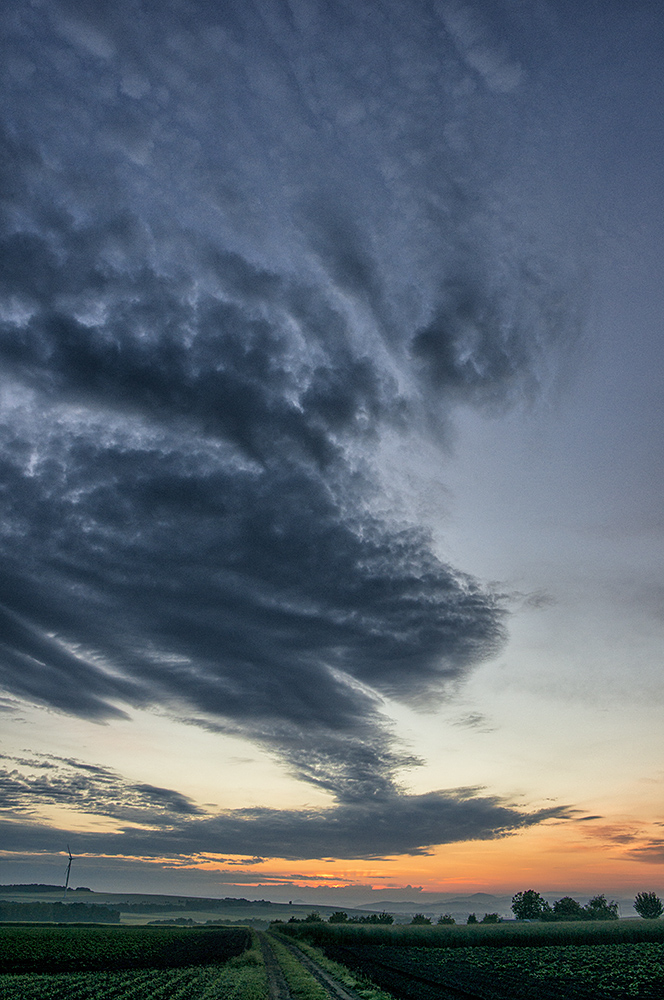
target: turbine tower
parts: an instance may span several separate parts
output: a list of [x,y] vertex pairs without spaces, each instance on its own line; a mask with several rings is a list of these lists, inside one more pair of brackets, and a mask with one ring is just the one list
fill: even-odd
[[67,891],[69,884],[70,875],[72,863],[73,858],[68,844],[67,846],[68,860],[69,858],[66,873],[66,877],[63,896],[63,901],[65,900]]

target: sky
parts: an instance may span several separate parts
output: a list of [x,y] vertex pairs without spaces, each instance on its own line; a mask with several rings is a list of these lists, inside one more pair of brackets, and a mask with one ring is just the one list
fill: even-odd
[[69,844],[73,883],[97,889],[357,901],[450,892],[664,890],[662,655],[664,634],[662,417],[664,196],[663,12],[656,0],[493,0],[254,0],[113,0],[18,0],[2,9],[0,336],[0,782],[2,882],[63,882]]

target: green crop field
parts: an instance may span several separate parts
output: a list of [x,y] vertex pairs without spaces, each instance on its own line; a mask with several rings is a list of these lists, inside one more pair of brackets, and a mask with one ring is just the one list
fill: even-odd
[[533,998],[563,997],[567,1000],[595,1000],[600,997],[610,1000],[628,1000],[633,997],[651,1000],[660,1000],[664,995],[664,945],[650,943],[632,944],[495,948],[436,949],[375,947],[371,948],[327,948],[326,953],[362,973],[392,992],[396,996],[406,998],[427,996],[422,984],[450,985],[483,997],[529,1000]]
[[448,926],[378,925],[358,925],[319,923],[306,923],[277,925],[279,932],[321,947],[331,944],[427,948],[516,947],[534,947],[630,943],[664,943],[664,921],[633,920],[543,923],[507,922],[501,924]]
[[244,928],[152,928],[35,925],[0,925],[0,973],[19,972],[44,972],[107,971],[124,969],[177,967],[221,963],[242,953],[251,942],[250,932]]
[[[25,971],[0,973],[0,998],[6,1000],[171,1000],[268,1000],[267,979],[263,960],[249,933],[243,929],[208,929],[134,928],[122,929],[37,927],[4,927],[0,932],[0,956],[5,970],[8,966]],[[95,971],[43,972],[44,968],[60,968],[65,965],[71,970],[86,967]]]
[[440,994],[441,987],[449,986],[487,1000],[561,1000],[661,1000],[664,996],[664,925],[646,921],[627,921],[595,924],[511,924],[483,927],[373,927],[318,924],[281,926],[279,930],[292,939],[310,943],[322,949],[325,955],[372,981],[401,1000],[427,1000]]
[[4,1000],[204,1000],[268,1000],[264,973],[259,969],[238,969],[231,967],[196,966],[179,969],[59,974],[32,974],[0,976],[0,994]]

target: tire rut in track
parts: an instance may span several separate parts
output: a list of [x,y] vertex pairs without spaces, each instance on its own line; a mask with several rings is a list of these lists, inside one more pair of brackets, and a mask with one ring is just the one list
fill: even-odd
[[282,944],[291,952],[303,966],[324,988],[333,1000],[363,1000],[353,989],[342,984],[316,962],[294,945],[281,939]]
[[264,933],[259,932],[259,940],[262,953],[266,968],[269,994],[270,1000],[293,1000],[290,990],[282,970],[267,937]]

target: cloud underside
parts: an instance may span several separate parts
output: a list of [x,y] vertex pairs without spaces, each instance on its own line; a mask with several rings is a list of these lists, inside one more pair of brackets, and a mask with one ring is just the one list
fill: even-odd
[[[292,857],[319,854],[325,841],[342,856],[416,850],[452,836],[491,836],[527,821],[495,801],[402,796],[396,772],[411,760],[396,744],[381,707],[384,696],[412,704],[430,700],[502,647],[506,615],[499,596],[435,553],[429,532],[402,508],[386,511],[378,456],[388,441],[425,442],[444,431],[454,404],[504,407],[538,388],[548,350],[570,334],[559,270],[544,254],[518,251],[489,202],[490,168],[474,150],[447,137],[475,114],[462,98],[458,17],[448,38],[436,19],[437,41],[403,14],[369,52],[364,20],[345,11],[342,31],[317,4],[295,24],[285,6],[222,6],[145,3],[138,22],[127,4],[93,7],[68,0],[38,13],[26,2],[5,16],[9,98],[2,110],[3,149],[0,220],[0,679],[8,694],[90,719],[118,718],[135,706],[164,706],[199,724],[242,733],[270,748],[300,777],[328,789],[339,803],[329,814],[244,813],[218,820],[214,837],[269,854],[283,838]],[[322,66],[314,67],[309,34],[322,28],[330,43]],[[436,67],[426,91],[411,53],[425,50]],[[400,72],[392,73],[392,29],[406,42]],[[212,827],[198,818],[190,829],[213,839]],[[367,59],[375,61],[372,83],[357,72]],[[437,125],[443,97],[451,132]],[[375,795],[390,807],[366,807]]]
[[25,759],[5,758],[9,765],[0,769],[0,810],[3,850],[50,851],[66,834],[43,821],[43,810],[55,806],[71,809],[90,818],[103,817],[114,821],[115,833],[76,833],[73,838],[78,852],[141,857],[188,857],[206,854],[262,858],[311,859],[319,857],[342,858],[374,858],[402,854],[425,854],[435,845],[465,840],[484,840],[504,836],[549,819],[570,818],[570,808],[561,806],[527,813],[478,788],[462,788],[410,796],[397,791],[368,795],[324,809],[283,810],[263,808],[236,809],[209,814],[175,790],[129,782],[110,769],[45,754]]
[[[396,795],[371,802],[345,804],[324,810],[237,809],[207,818],[184,819],[180,808],[167,815],[160,800],[156,809],[143,808],[143,827],[136,814],[135,825],[123,827],[118,833],[69,833],[46,824],[12,820],[0,820],[4,851],[50,851],[61,842],[71,841],[77,853],[154,858],[196,857],[203,854],[299,860],[322,858],[354,859],[427,854],[433,846],[460,841],[496,839],[550,819],[568,818],[569,810],[558,807],[527,814],[494,797],[481,795],[477,789],[462,789],[418,795]],[[125,816],[132,812],[131,802],[116,810]]]

